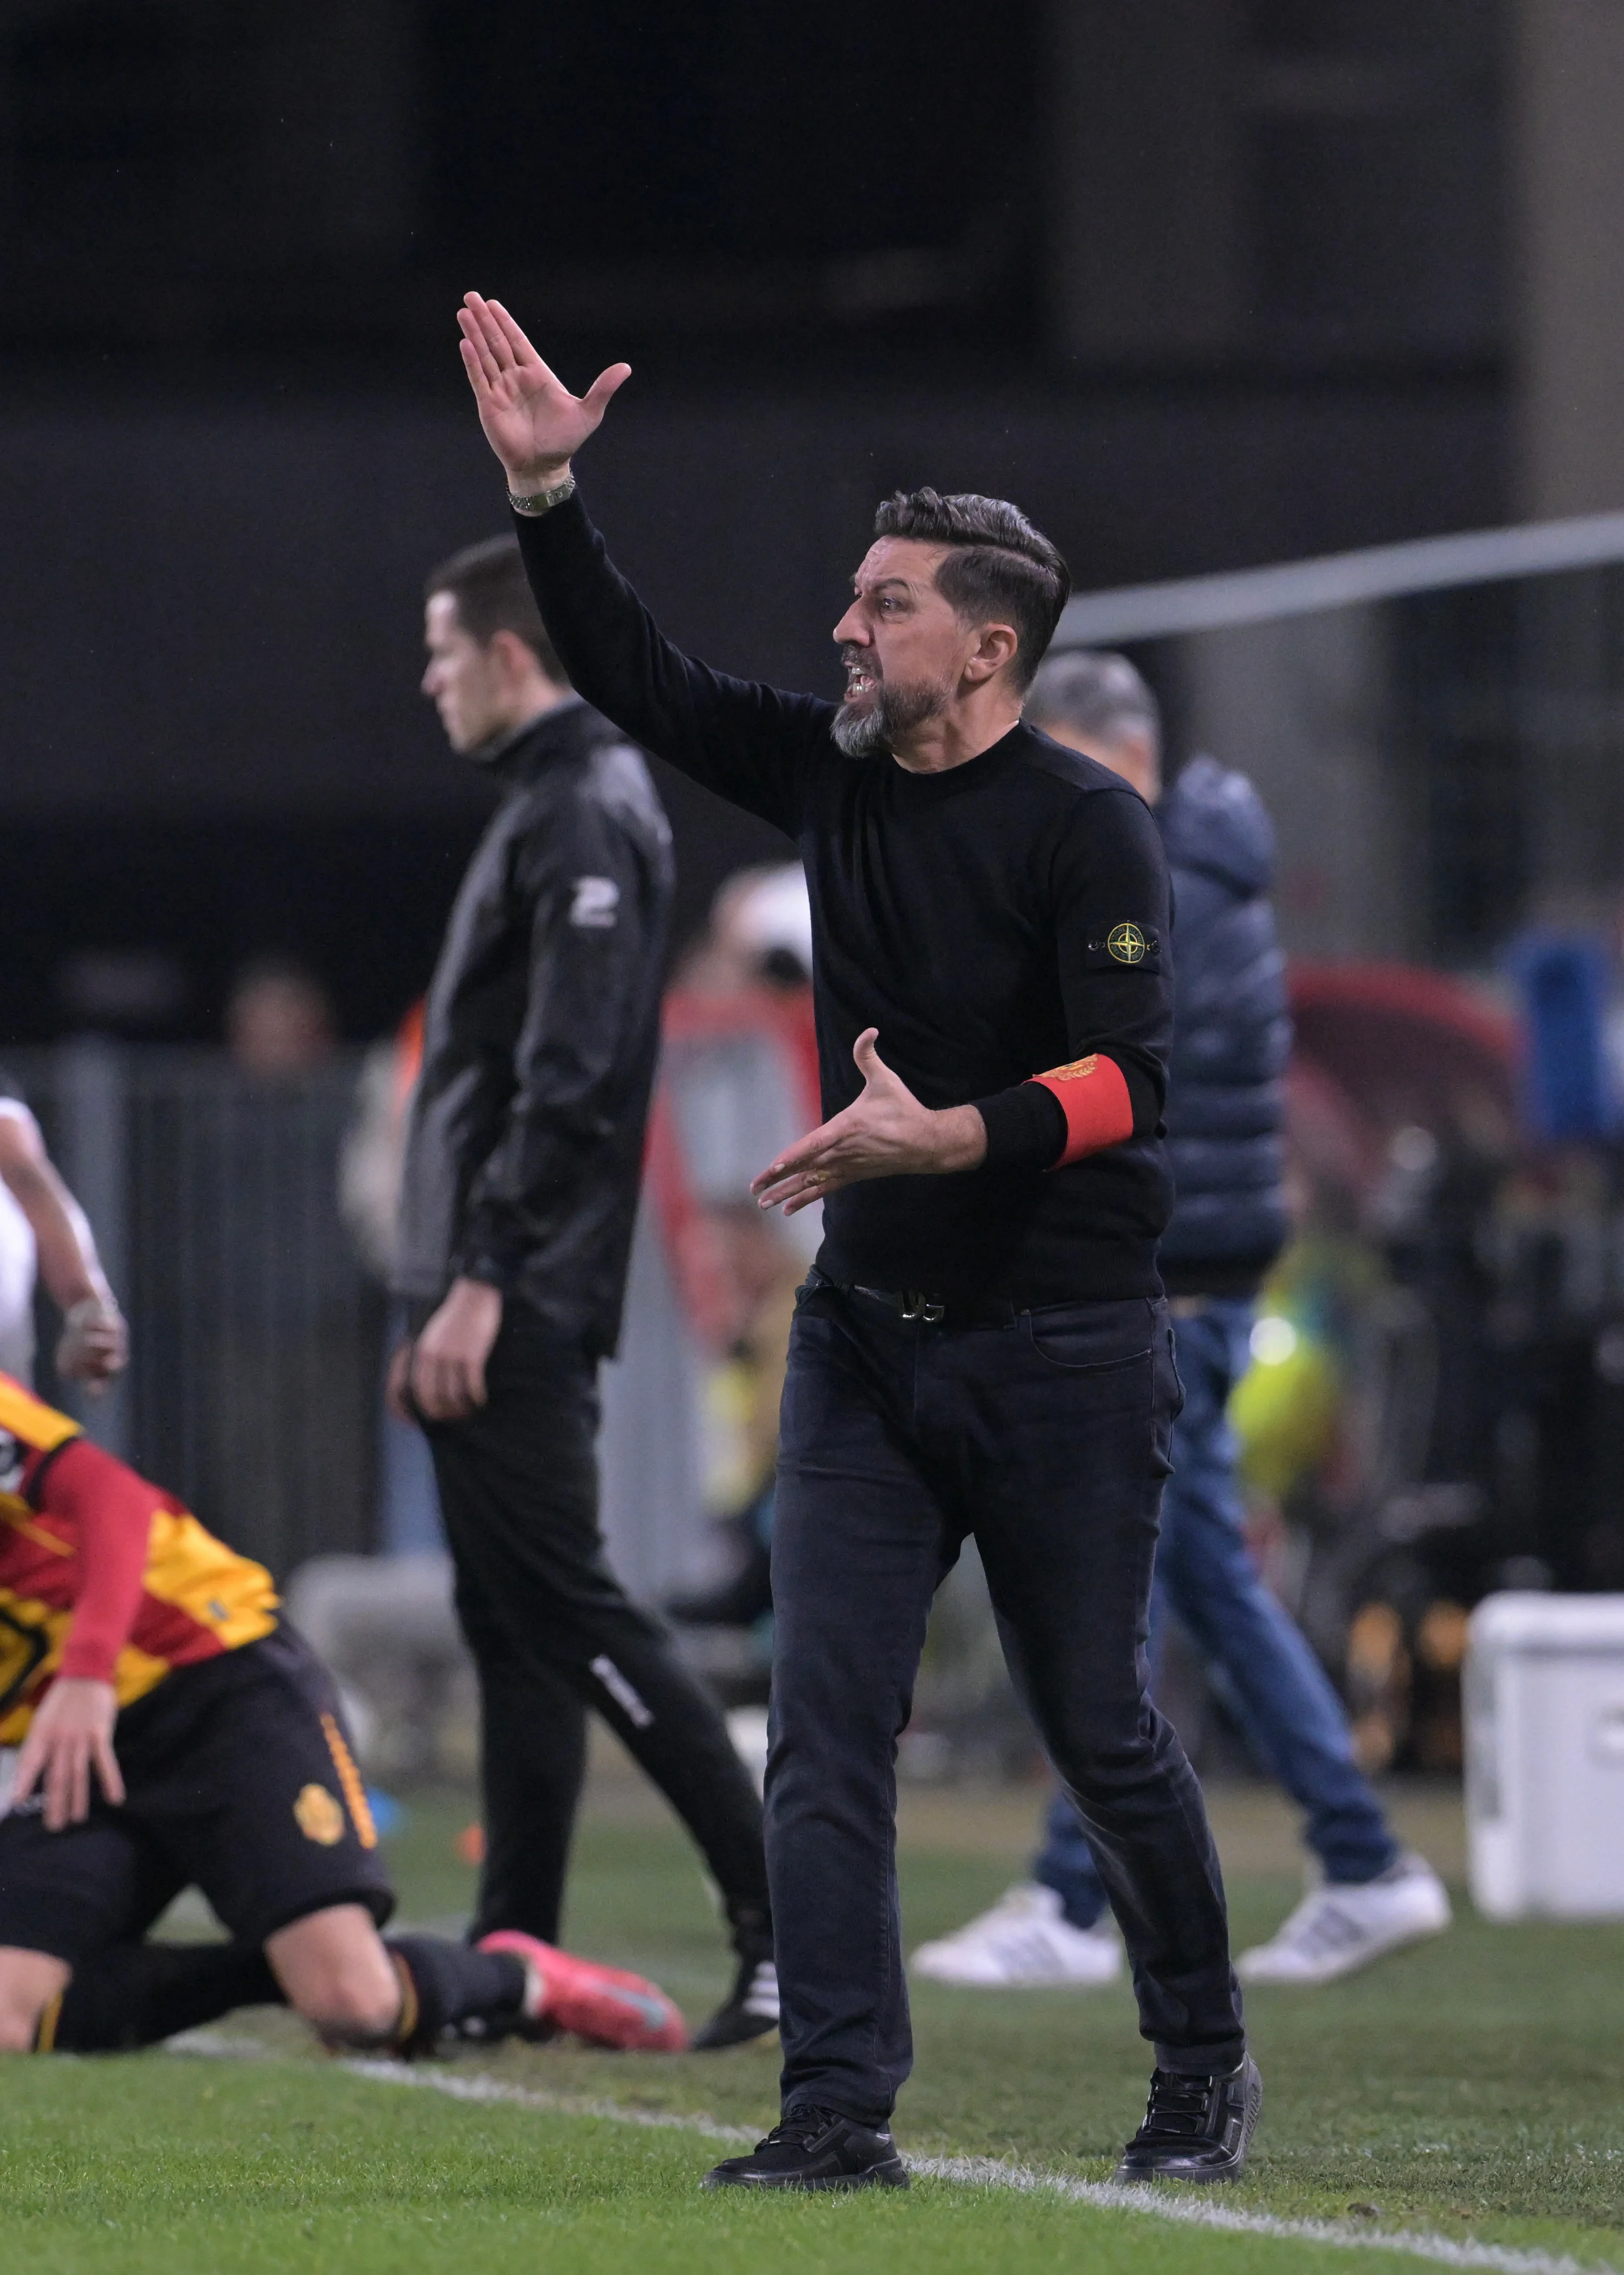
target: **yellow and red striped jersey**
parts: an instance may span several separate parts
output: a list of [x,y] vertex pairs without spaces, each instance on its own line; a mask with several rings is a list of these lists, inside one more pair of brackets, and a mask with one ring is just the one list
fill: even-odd
[[13,1379],[0,1372],[0,1745],[19,1742],[45,1690],[58,1674],[112,1681],[121,1709],[149,1692],[172,1671],[260,1638],[276,1628],[278,1599],[268,1572],[213,1537],[180,1502],[87,1440],[75,1422],[43,1403]]

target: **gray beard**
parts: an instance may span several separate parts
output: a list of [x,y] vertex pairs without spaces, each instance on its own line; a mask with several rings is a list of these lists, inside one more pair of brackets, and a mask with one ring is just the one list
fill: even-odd
[[950,691],[920,681],[910,684],[880,681],[869,706],[859,711],[842,704],[831,727],[834,739],[845,756],[858,759],[889,752],[895,739],[941,714],[949,701]]

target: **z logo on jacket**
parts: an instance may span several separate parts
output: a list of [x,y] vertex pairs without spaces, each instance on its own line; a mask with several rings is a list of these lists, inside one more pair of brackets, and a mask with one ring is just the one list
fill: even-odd
[[586,928],[610,928],[616,923],[620,889],[616,881],[608,878],[587,875],[576,879],[574,886],[574,896],[569,917],[570,926]]

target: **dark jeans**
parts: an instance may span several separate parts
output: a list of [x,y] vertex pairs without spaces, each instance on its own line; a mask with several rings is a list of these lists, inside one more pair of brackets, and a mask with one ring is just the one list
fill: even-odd
[[515,1928],[556,1943],[568,1850],[585,1770],[586,1707],[601,1714],[688,1825],[722,1893],[741,1948],[764,1957],[770,1948],[759,1803],[714,1699],[684,1667],[664,1627],[630,1601],[606,1561],[598,1521],[596,1363],[528,1307],[510,1298],[487,1368],[487,1403],[463,1422],[427,1426],[456,1577],[457,1613],[479,1671],[482,1718],[481,1771],[487,1852],[473,1935]]
[[1141,1300],[1054,1306],[1001,1326],[957,1327],[909,1322],[858,1293],[841,1293],[815,1274],[802,1293],[792,1334],[782,1412],[773,1574],[776,1625],[767,1818],[782,2010],[784,2106],[819,2104],[869,2123],[885,2119],[912,2063],[895,1865],[895,1742],[905,1724],[932,1598],[968,1534],[976,1538],[1015,1678],[1094,1840],[1132,1961],[1143,2028],[1165,2067],[1196,2073],[1234,2066],[1244,2046],[1220,1876],[1199,1789],[1172,1729],[1147,1698],[1144,1640],[1160,1491],[1179,1396],[1166,1304]]
[[[1168,1613],[1175,1614],[1219,1676],[1255,1755],[1306,1812],[1305,1834],[1332,1882],[1370,1881],[1394,1863],[1400,1851],[1368,1783],[1355,1763],[1346,1715],[1334,1689],[1299,1629],[1261,1580],[1246,1544],[1235,1474],[1236,1449],[1226,1411],[1231,1391],[1248,1362],[1253,1305],[1247,1300],[1211,1299],[1177,1323],[1177,1357],[1186,1400],[1173,1440],[1174,1472],[1164,1495],[1152,1618],[1152,1656]],[[1084,1830],[1062,1792],[1052,1804],[1034,1878],[1061,1893],[1067,1919],[1080,1928],[1093,1924],[1107,1900]]]

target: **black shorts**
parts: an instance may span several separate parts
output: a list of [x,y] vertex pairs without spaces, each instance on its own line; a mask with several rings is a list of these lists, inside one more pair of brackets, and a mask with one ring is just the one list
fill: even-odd
[[332,1680],[304,1639],[285,1625],[264,1638],[176,1672],[118,1717],[114,1744],[127,1790],[123,1807],[95,1798],[87,1820],[53,1833],[45,1828],[37,1797],[0,1818],[0,1946],[38,1951],[76,1965],[112,1944],[141,1939],[180,1890],[195,1884],[234,1939],[256,1945],[298,1919],[336,1904],[361,1902],[381,1926],[394,1908]]

